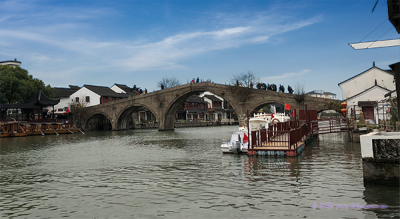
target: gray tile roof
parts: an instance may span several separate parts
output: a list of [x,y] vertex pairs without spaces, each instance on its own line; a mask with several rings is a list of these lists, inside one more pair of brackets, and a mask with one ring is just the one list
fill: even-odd
[[54,93],[56,98],[68,97],[78,90],[79,90],[79,87],[77,86],[71,86],[74,88],[72,89],[70,84],[70,88],[64,88],[58,87],[54,87]]
[[36,95],[31,99],[26,102],[28,104],[32,104],[38,106],[52,106],[58,104],[60,101],[60,99],[53,99],[49,98],[43,93],[41,89],[37,92],[39,93]]
[[113,97],[120,98],[125,98],[129,95],[120,93],[122,94],[117,93],[110,88],[108,87],[103,86],[87,85],[82,86],[101,96]]
[[205,103],[204,99],[200,97],[197,95],[193,95],[191,96],[185,100],[187,101],[185,102],[192,103]]
[[205,95],[203,96],[211,100],[212,101],[218,102],[222,102],[222,100],[218,98],[213,95]]

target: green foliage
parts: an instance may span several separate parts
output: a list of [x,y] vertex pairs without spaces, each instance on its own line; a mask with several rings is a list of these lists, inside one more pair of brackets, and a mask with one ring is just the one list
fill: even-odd
[[341,113],[341,109],[342,109],[341,103],[335,102],[337,101],[330,100],[328,103],[328,107],[330,110],[334,110],[339,113]]
[[4,65],[0,65],[0,75],[1,103],[24,103],[38,93],[40,88],[46,96],[51,98],[54,97],[54,92],[50,85],[45,86],[45,84],[40,79],[34,78],[29,74],[27,70],[20,68],[19,66],[15,67]]

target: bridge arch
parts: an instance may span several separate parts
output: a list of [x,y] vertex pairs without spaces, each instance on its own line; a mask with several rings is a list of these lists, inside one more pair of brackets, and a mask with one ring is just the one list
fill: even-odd
[[102,130],[110,130],[113,128],[112,125],[112,121],[109,116],[105,113],[98,111],[93,113],[88,116],[85,125],[85,129],[88,130],[95,130],[93,129]]
[[[207,91],[212,93],[223,98],[225,100],[229,102],[235,112],[237,112],[238,106],[237,101],[228,95],[226,95],[226,90],[222,90],[215,89],[211,86],[207,86],[203,87],[184,92],[180,95],[176,95],[175,97],[166,108],[165,117],[164,115],[163,122],[165,124],[160,124],[160,130],[173,130],[174,128],[175,119],[175,115],[180,105],[185,102],[186,99],[195,94],[199,95],[200,94]],[[161,125],[164,125],[164,128],[162,129]]]
[[137,104],[129,105],[123,108],[117,116],[117,129],[121,130],[123,129],[127,129],[131,128],[133,124],[130,122],[134,122],[132,120],[132,117],[129,118],[132,114],[134,112],[141,108],[144,108],[150,111],[156,118],[157,120],[157,115],[153,109],[146,104],[140,103],[135,103]]

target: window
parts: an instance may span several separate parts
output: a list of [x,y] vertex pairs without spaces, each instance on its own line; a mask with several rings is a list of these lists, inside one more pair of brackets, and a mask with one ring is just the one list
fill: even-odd
[[75,100],[76,103],[80,102],[79,101],[79,97],[76,97]]
[[90,102],[90,96],[86,96],[86,102]]

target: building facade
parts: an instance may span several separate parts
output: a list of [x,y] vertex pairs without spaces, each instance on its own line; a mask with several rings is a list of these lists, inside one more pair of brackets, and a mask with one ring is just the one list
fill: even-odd
[[336,94],[329,92],[325,92],[322,90],[316,90],[312,91],[305,94],[313,97],[317,97],[331,99],[336,99]]
[[379,120],[388,119],[388,109],[390,108],[390,104],[384,97],[387,93],[395,90],[394,73],[392,70],[384,70],[375,66],[373,62],[373,66],[365,71],[338,84],[338,86],[342,89],[343,95],[343,101],[347,103],[347,112],[346,114],[348,118],[354,118],[358,120],[361,112],[363,112],[364,118],[374,121],[376,124]]

